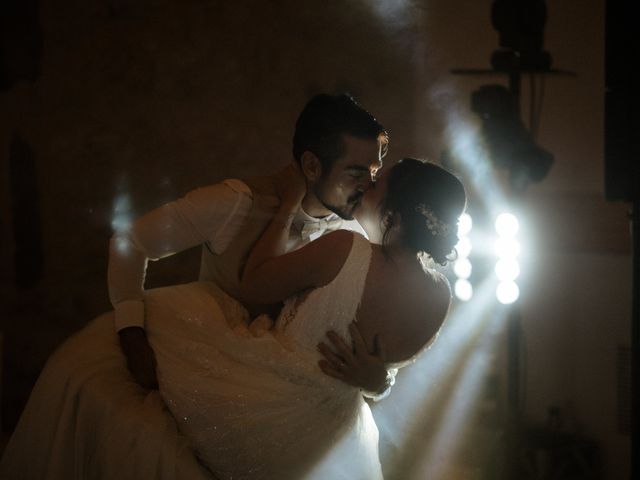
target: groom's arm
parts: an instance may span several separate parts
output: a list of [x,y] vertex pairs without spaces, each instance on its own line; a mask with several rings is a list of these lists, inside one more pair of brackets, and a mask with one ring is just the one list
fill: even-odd
[[252,202],[251,192],[243,182],[233,180],[194,190],[181,198],[149,212],[130,224],[116,225],[116,231],[110,241],[108,276],[109,295],[115,310],[116,331],[133,326],[144,327],[144,311],[143,298],[144,280],[148,262],[158,260],[199,245],[206,243],[218,254],[223,251],[244,223]]
[[128,366],[138,383],[147,388],[157,388],[157,379],[155,371],[156,361],[144,330],[144,280],[148,262],[166,257],[204,243],[217,253],[221,253],[244,223],[252,202],[251,193],[244,183],[233,180],[192,191],[182,198],[151,211],[130,225],[121,226],[111,238],[108,274],[109,295],[115,311],[115,325]]

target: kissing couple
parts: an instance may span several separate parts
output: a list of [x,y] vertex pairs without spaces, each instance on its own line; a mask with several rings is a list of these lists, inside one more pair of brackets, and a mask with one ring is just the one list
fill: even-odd
[[[310,99],[295,124],[292,163],[269,177],[233,179],[192,191],[180,199],[153,210],[113,236],[110,246],[109,293],[115,310],[100,316],[65,342],[47,362],[0,463],[1,478],[47,479],[381,479],[382,471],[378,455],[378,432],[366,399],[381,399],[392,385],[395,371],[413,362],[435,339],[451,304],[450,284],[434,264],[444,265],[455,250],[458,220],[466,206],[465,188],[457,177],[434,163],[405,157],[390,168],[381,168],[389,137],[381,124],[348,95],[319,95]],[[156,260],[202,244],[200,280],[189,284],[143,290],[147,261]]]

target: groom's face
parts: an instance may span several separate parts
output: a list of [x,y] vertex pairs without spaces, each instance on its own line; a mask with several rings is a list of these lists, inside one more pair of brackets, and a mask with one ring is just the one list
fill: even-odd
[[343,135],[345,150],[344,155],[335,161],[328,172],[324,172],[318,182],[311,187],[319,202],[327,209],[347,220],[353,219],[353,214],[360,202],[364,193],[370,188],[373,179],[382,166],[380,143],[376,140],[364,139],[348,135]]

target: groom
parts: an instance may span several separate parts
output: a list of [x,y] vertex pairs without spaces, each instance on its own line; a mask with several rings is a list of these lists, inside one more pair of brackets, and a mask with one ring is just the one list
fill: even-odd
[[[277,186],[282,170],[269,177],[242,180],[233,179],[192,191],[182,198],[147,213],[126,229],[116,232],[111,240],[108,274],[109,292],[115,311],[115,326],[130,369],[137,382],[147,388],[157,388],[155,356],[147,340],[144,329],[143,283],[148,260],[156,260],[202,244],[200,280],[212,281],[233,297],[244,303],[253,318],[260,313],[273,311],[273,306],[252,305],[243,300],[239,288],[243,266],[249,252],[278,209]],[[379,122],[348,95],[321,95],[314,96],[306,105],[296,123],[293,141],[293,155],[306,177],[307,193],[293,222],[287,249],[294,250],[325,233],[340,228],[362,231],[353,218],[353,213],[381,167],[388,141],[387,133]],[[388,388],[386,371],[381,375],[382,362],[374,352],[362,352],[362,348],[353,354],[354,371],[340,374],[372,397]],[[330,333],[329,338],[344,354],[349,355],[335,334]],[[321,350],[329,362],[337,360],[324,345]],[[335,376],[330,364],[325,373]]]

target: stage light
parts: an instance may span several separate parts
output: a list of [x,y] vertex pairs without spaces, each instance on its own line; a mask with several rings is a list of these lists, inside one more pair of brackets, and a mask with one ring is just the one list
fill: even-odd
[[521,248],[520,244],[516,239],[507,237],[501,237],[496,240],[495,247],[496,255],[500,258],[515,258],[519,255]]
[[507,281],[505,282],[500,282],[496,289],[496,297],[500,303],[505,305],[514,303],[519,297],[519,288],[515,282],[511,281]]
[[458,235],[461,237],[468,236],[471,231],[473,224],[471,216],[467,213],[463,213],[460,217],[458,224]]
[[496,275],[500,281],[513,281],[519,276],[520,272],[520,268],[518,262],[514,259],[502,258],[497,261],[495,267],[495,271]]
[[519,288],[514,280],[520,275],[520,267],[517,260],[521,247],[515,236],[519,229],[519,223],[516,217],[509,213],[503,213],[498,215],[495,221],[495,230],[499,237],[495,243],[496,253],[498,257],[494,270],[500,282],[497,287],[496,294],[498,301],[503,304],[510,304],[516,301],[519,296]]
[[465,258],[459,258],[454,264],[453,268],[456,275],[459,279],[467,279],[471,276],[472,270],[472,264],[468,258],[464,257]]
[[465,302],[470,300],[473,296],[473,288],[471,284],[468,280],[464,279],[458,279],[455,283],[454,290],[456,297],[460,300]]
[[468,235],[472,228],[472,220],[469,214],[465,213],[460,218],[458,222],[458,232],[459,240],[455,247],[457,254],[457,258],[453,264],[453,271],[456,275],[456,279],[454,287],[455,296],[460,300],[465,302],[470,300],[473,296],[473,287],[469,280],[472,272],[472,265],[469,258],[472,248],[471,240]]
[[517,219],[513,214],[507,213],[502,213],[496,218],[495,227],[496,231],[500,237],[514,237],[517,233],[519,229],[519,223]]
[[472,248],[471,240],[467,237],[461,237],[455,247],[459,258],[466,258],[470,255]]

